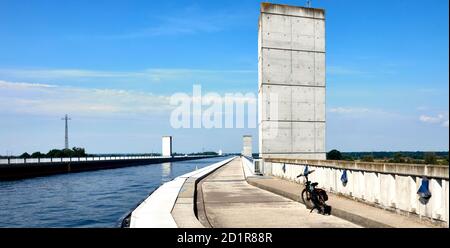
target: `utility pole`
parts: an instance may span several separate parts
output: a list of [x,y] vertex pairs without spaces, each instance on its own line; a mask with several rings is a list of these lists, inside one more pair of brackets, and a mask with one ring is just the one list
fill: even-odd
[[311,8],[311,0],[307,0],[307,4],[306,4],[308,8]]
[[68,133],[68,120],[72,120],[68,117],[67,113],[64,118],[60,119],[65,121],[65,149],[69,149]]

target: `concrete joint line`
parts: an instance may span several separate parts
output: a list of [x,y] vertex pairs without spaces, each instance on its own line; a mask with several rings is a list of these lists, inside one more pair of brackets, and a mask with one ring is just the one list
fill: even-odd
[[268,12],[261,12],[262,14],[273,15],[286,16],[300,18],[308,19],[321,20],[325,20],[325,18],[310,17],[306,16],[302,16],[294,15],[284,14]]
[[288,51],[302,52],[311,53],[321,53],[325,54],[327,52],[325,51],[313,50],[297,49],[293,48],[289,48],[273,47],[261,46],[261,49],[265,49],[269,50],[271,49],[275,50]]

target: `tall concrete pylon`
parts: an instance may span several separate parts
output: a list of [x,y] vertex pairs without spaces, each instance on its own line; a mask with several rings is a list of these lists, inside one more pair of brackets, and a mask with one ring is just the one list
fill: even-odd
[[243,135],[243,147],[242,154],[243,156],[252,157],[252,136],[250,135]]
[[259,115],[259,152],[261,157],[266,158],[272,157],[310,159],[326,159],[325,142],[325,132],[326,128],[325,107],[325,11],[321,9],[262,3],[259,21],[258,44],[258,87]]
[[64,118],[60,119],[65,121],[65,149],[69,149],[69,145],[68,130],[68,120],[72,120],[68,117],[67,113]]
[[172,156],[172,136],[163,136],[162,139],[162,156]]

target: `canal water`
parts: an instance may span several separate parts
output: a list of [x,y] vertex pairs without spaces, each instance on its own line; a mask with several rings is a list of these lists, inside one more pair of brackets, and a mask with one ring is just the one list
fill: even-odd
[[156,164],[86,172],[63,174],[12,181],[0,181],[0,227],[119,227],[122,219],[153,191],[162,184],[178,176],[225,159],[224,157]]

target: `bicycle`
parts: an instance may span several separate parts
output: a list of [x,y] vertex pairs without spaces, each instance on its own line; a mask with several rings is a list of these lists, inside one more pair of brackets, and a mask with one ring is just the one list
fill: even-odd
[[310,213],[317,209],[320,214],[329,215],[331,214],[331,207],[325,203],[328,199],[328,197],[324,189],[317,188],[318,182],[311,183],[308,178],[308,175],[314,172],[314,170],[309,171],[305,169],[305,172],[297,176],[297,178],[304,176],[306,180],[305,184],[305,188],[301,191],[301,198],[307,209],[311,209]]

